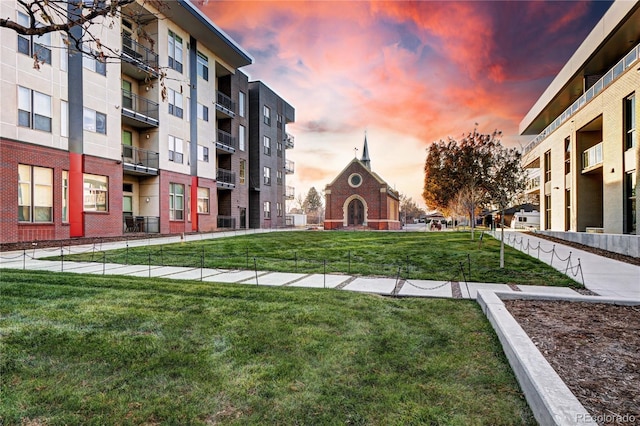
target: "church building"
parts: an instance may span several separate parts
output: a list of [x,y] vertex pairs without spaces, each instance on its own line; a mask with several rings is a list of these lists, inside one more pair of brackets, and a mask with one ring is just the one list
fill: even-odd
[[399,193],[393,189],[379,176],[371,170],[371,164],[368,151],[367,140],[365,135],[362,159],[354,158],[346,167],[325,189],[325,217],[324,230],[342,229],[401,230],[401,224],[399,217]]

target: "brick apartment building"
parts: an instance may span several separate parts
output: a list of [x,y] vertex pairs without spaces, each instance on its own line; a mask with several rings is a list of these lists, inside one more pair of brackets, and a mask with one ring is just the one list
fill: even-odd
[[[92,23],[92,30],[99,34],[101,44],[119,53],[121,59],[102,62],[89,55],[76,53],[65,43],[64,34],[55,32],[39,37],[23,36],[3,27],[0,61],[3,108],[0,114],[1,200],[0,213],[1,243],[86,237],[115,237],[135,233],[169,234],[243,228],[261,225],[250,221],[249,187],[251,134],[250,83],[240,68],[252,63],[252,57],[187,0],[179,0],[158,11],[152,2],[137,1],[124,7],[113,23],[101,18]],[[0,2],[0,14],[29,26],[29,18],[15,0]],[[274,138],[274,143],[286,143],[284,122]],[[84,38],[82,51],[97,50],[95,43]],[[274,193],[271,202],[284,204],[284,193]],[[293,108],[287,104],[286,123],[293,121]],[[33,67],[35,54],[41,62],[38,70]]]
[[361,159],[354,158],[325,189],[325,215],[324,226],[326,230],[364,227],[376,230],[401,230],[401,223],[399,219],[399,194],[394,190],[378,175],[372,171],[366,136],[363,148],[363,154]]
[[640,120],[637,97],[640,86],[640,1],[615,1],[521,122],[520,131],[522,135],[538,135],[524,148],[523,163],[529,172],[527,191],[541,208],[541,229],[553,231],[591,232],[615,234],[638,234],[637,222],[640,217],[640,209],[636,201],[637,173],[640,163],[637,124]]

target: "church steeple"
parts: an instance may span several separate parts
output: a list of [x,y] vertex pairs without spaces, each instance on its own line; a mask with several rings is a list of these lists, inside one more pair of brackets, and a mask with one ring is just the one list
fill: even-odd
[[366,132],[365,131],[365,135],[363,151],[361,162],[370,170],[371,170],[370,159],[368,151]]

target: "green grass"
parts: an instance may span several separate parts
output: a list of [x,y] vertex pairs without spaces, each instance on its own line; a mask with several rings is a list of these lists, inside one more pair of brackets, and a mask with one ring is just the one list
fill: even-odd
[[1,386],[0,415],[3,424],[333,424],[402,425],[413,424],[486,425],[535,424],[492,329],[475,302],[437,299],[396,299],[341,291],[285,288],[263,288],[182,281],[4,270],[0,271],[0,382]]
[[158,246],[149,246],[65,256],[68,260],[87,260],[129,264],[145,264],[200,267],[227,269],[249,269],[309,273],[341,273],[357,275],[398,276],[407,279],[424,279],[562,286],[579,287],[578,283],[535,258],[505,245],[505,269],[499,269],[499,241],[487,236],[481,241],[471,241],[469,232],[413,233],[366,232],[307,232],[301,231],[248,235]]

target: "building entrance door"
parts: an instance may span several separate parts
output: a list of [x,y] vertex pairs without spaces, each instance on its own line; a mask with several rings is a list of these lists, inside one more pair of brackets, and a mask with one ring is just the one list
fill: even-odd
[[354,199],[349,203],[348,210],[348,226],[355,225],[362,225],[364,222],[364,207],[362,202],[358,199]]
[[240,213],[240,229],[245,229],[246,227],[246,208],[241,208]]

